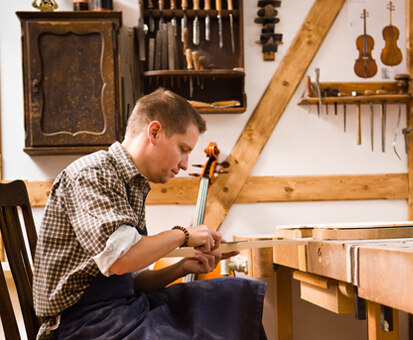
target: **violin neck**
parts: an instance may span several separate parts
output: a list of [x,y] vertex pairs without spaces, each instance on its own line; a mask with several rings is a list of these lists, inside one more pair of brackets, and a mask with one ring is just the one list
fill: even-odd
[[366,15],[364,15],[363,19],[364,29],[364,33],[363,38],[364,36],[363,43],[363,52],[366,53],[367,51],[367,41],[366,24]]
[[193,219],[193,226],[197,226],[202,224],[204,220],[205,209],[209,183],[209,178],[205,177],[202,177],[200,183],[198,195],[195,212]]

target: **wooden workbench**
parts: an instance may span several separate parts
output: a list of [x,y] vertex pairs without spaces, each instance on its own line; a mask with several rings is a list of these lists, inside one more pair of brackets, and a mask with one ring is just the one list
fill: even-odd
[[[293,340],[292,322],[291,281],[292,277],[300,282],[301,298],[312,303],[338,314],[347,313],[354,313],[357,319],[368,318],[368,340],[378,339],[393,340],[398,339],[398,310],[413,314],[413,222],[375,223],[365,223],[330,225],[306,225],[277,227],[273,235],[235,236],[236,240],[284,239],[285,240],[298,239],[306,242],[295,245],[244,251],[242,255],[249,257],[249,275],[257,278],[274,277],[275,320],[277,340]],[[386,314],[386,322],[381,323],[381,311]]]

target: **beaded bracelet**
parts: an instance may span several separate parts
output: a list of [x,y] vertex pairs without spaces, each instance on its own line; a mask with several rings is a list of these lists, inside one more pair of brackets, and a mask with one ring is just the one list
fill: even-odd
[[187,247],[188,245],[189,238],[189,234],[188,230],[184,227],[180,226],[174,226],[172,229],[172,230],[177,229],[183,231],[185,235],[185,239],[182,245],[180,246],[183,247]]

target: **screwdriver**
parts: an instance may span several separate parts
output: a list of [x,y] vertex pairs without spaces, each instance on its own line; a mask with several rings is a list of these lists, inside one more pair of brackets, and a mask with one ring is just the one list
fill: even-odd
[[[344,132],[346,132],[346,103],[343,103],[343,118],[344,128]],[[343,97],[350,96],[347,93],[343,92],[338,92],[337,96],[339,97]]]

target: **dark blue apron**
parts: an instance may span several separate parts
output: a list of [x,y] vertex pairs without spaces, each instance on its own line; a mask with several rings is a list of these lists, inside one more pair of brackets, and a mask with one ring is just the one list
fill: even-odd
[[[250,340],[262,338],[262,326],[261,322],[265,289],[265,283],[254,280],[230,277],[175,284],[169,287],[156,291],[135,291],[132,274],[105,276],[99,273],[92,283],[86,290],[78,302],[62,313],[60,325],[55,332],[54,339],[73,340],[99,339],[106,340],[136,339],[153,340],[185,340],[189,339],[210,340]],[[141,230],[137,230],[142,234],[146,234],[146,226]]]

